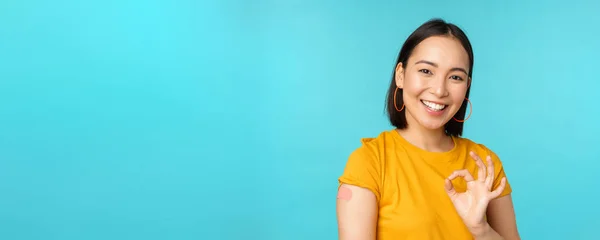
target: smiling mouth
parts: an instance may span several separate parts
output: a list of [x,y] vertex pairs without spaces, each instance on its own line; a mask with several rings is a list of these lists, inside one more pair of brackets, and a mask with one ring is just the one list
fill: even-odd
[[445,109],[448,105],[445,105],[439,104],[424,100],[421,100],[421,101],[426,107],[432,111],[441,111]]

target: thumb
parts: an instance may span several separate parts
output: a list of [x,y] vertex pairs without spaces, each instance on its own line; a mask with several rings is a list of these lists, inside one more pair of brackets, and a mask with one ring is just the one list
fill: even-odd
[[445,189],[446,191],[449,196],[453,196],[456,195],[456,192],[454,187],[452,183],[449,179],[445,179],[445,185],[444,183]]

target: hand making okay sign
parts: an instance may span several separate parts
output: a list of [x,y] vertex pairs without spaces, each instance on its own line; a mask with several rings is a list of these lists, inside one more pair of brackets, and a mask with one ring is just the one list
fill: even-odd
[[[487,156],[487,168],[481,159],[474,152],[470,152],[470,156],[474,159],[478,168],[476,180],[466,169],[454,171],[445,181],[445,189],[459,215],[467,227],[474,228],[485,224],[485,218],[487,207],[490,201],[500,195],[503,191],[506,185],[506,179],[502,178],[501,183],[496,189],[492,191],[492,187],[494,182],[494,165],[490,156]],[[458,177],[463,177],[467,183],[466,191],[461,193],[455,191],[455,189],[451,181]]]

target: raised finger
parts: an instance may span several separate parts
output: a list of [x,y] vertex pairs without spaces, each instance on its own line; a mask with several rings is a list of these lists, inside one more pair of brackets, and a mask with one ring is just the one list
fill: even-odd
[[491,192],[491,198],[493,199],[499,196],[504,190],[506,186],[506,179],[507,178],[503,177],[500,184],[496,189]]
[[475,153],[471,151],[470,154],[471,156],[474,160],[478,168],[477,173],[477,180],[482,182],[486,180],[486,167],[480,157]]
[[464,169],[460,170],[457,170],[452,173],[448,178],[448,180],[452,180],[458,177],[462,177],[467,181],[472,181],[474,180],[472,176],[468,170]]
[[487,186],[491,189],[492,185],[494,181],[494,171],[495,171],[493,162],[491,156],[488,155],[486,159],[487,161],[487,174],[486,179],[485,181]]

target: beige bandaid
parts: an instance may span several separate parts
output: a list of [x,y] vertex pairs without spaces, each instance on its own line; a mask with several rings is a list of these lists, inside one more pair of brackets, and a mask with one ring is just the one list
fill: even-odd
[[339,199],[348,201],[349,200],[352,198],[352,193],[351,189],[348,188],[344,186],[343,186],[339,188],[337,198]]

